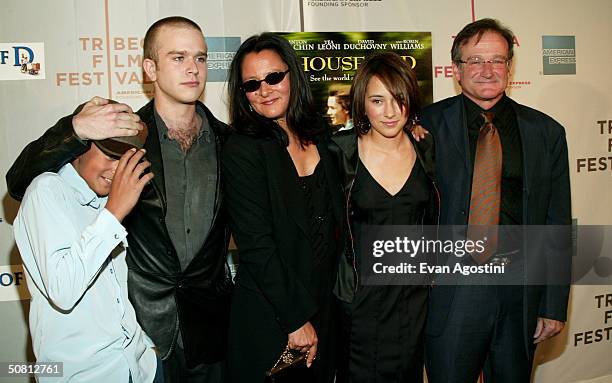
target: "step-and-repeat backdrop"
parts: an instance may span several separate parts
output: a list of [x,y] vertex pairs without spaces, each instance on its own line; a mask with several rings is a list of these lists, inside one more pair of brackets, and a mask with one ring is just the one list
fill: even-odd
[[[0,173],[4,175],[23,147],[78,104],[96,95],[125,102],[137,110],[152,96],[152,87],[141,74],[142,40],[147,27],[157,19],[172,15],[183,15],[196,21],[203,28],[209,47],[209,76],[203,100],[220,119],[227,120],[225,79],[229,64],[240,42],[250,35],[266,31],[288,32],[288,36],[305,57],[323,57],[311,61],[313,89],[321,94],[335,87],[345,89],[351,78],[337,72],[327,88],[314,83],[332,79],[321,66],[332,63],[340,56],[380,49],[405,51],[406,60],[414,60],[420,83],[428,99],[436,101],[457,93],[459,88],[453,79],[449,52],[454,35],[468,22],[483,17],[498,18],[515,32],[515,59],[508,93],[514,99],[551,115],[566,128],[570,158],[573,216],[577,225],[611,225],[612,216],[612,107],[610,67],[612,63],[612,2],[608,0],[571,1],[565,0],[487,0],[206,0],[161,1],[157,0],[71,0],[33,1],[3,0],[0,24]],[[572,289],[568,324],[561,335],[538,348],[534,382],[612,382],[612,285],[575,285]],[[33,360],[27,325],[28,295],[21,261],[13,239],[12,226],[19,204],[7,195],[5,182],[0,182],[0,362]],[[611,239],[604,229],[578,242],[577,248],[609,249]],[[604,250],[598,250],[594,269],[598,277],[612,275],[611,261]],[[311,49],[299,35],[293,32],[329,32],[314,34],[321,41]]]

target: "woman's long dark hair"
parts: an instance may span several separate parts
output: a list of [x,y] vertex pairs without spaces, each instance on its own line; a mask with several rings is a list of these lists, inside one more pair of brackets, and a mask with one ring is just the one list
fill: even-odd
[[275,121],[262,116],[251,110],[250,105],[245,93],[241,88],[242,81],[242,64],[246,55],[253,52],[259,53],[264,50],[271,50],[278,54],[289,68],[290,94],[286,119],[288,128],[297,135],[302,145],[312,142],[317,142],[317,138],[328,129],[316,110],[314,106],[312,94],[305,75],[299,64],[299,60],[295,52],[287,40],[273,33],[268,32],[252,36],[243,42],[236,53],[231,63],[228,84],[230,124],[233,129],[244,134],[256,136],[270,136],[273,129],[277,129],[278,125]]

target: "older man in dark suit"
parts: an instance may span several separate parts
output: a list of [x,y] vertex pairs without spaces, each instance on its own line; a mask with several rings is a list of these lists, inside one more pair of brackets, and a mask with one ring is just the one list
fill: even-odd
[[[422,125],[435,136],[437,155],[437,168],[442,201],[440,223],[444,225],[571,225],[571,211],[567,146],[563,127],[545,114],[515,102],[505,94],[513,55],[513,33],[495,20],[484,19],[469,24],[456,36],[452,49],[454,74],[462,89],[462,94],[435,103],[424,111]],[[524,285],[490,285],[434,286],[431,292],[429,316],[426,333],[426,364],[430,382],[474,382],[485,366],[485,380],[495,382],[526,382],[530,380],[535,344],[558,334],[564,327],[569,289],[567,285]],[[479,210],[479,196],[486,195],[493,204]],[[492,179],[479,170],[483,166],[497,173],[497,178]]]

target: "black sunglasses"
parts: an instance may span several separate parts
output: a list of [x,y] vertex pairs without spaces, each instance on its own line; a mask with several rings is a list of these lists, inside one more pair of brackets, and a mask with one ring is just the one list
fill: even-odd
[[260,80],[248,80],[241,84],[241,88],[248,93],[257,91],[260,87],[262,82],[266,82],[269,85],[275,85],[281,82],[285,77],[285,75],[289,72],[289,68],[285,71],[281,72],[273,72],[266,75],[264,79]]

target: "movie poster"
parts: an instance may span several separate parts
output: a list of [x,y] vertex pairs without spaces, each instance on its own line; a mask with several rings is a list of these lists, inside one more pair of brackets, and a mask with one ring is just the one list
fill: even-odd
[[431,32],[296,32],[294,33],[281,33],[291,44],[302,60],[303,68],[320,111],[335,130],[348,129],[352,127],[349,92],[352,80],[359,66],[367,56],[375,52],[386,51],[395,52],[408,62],[416,73],[424,105],[432,104],[433,98],[432,58]]

